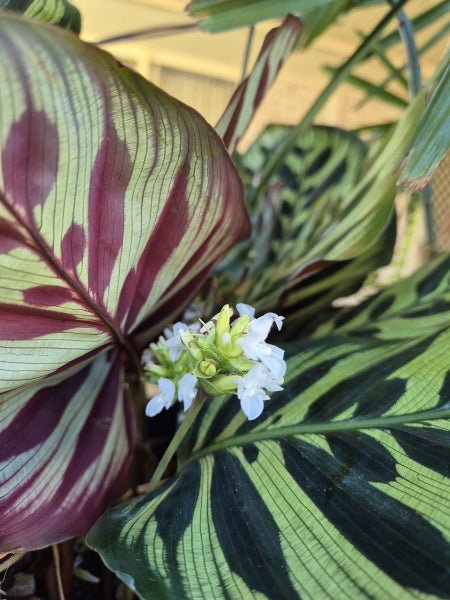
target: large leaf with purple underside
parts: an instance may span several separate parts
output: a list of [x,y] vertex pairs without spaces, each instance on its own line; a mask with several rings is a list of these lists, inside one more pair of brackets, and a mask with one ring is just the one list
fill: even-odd
[[226,109],[216,126],[216,130],[223,139],[230,153],[234,152],[236,147],[246,130],[256,111],[275,79],[278,73],[294,46],[301,29],[301,21],[292,15],[288,15],[280,27],[272,30],[268,33],[250,74],[237,88]]
[[105,53],[58,28],[8,16],[0,18],[0,379],[0,551],[16,547],[35,548],[84,532],[125,483],[134,439],[134,420],[123,382],[127,373],[139,375],[139,351],[180,311],[228,248],[248,234],[248,217],[244,206],[241,181],[219,137],[196,112],[170,97]]
[[8,11],[20,13],[26,17],[39,20],[61,26],[77,34],[80,32],[81,24],[81,17],[78,9],[66,0],[0,0],[0,11]]

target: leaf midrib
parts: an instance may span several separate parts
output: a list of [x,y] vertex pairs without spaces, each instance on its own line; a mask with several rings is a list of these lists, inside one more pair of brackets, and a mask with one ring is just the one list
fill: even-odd
[[403,424],[419,423],[423,421],[450,418],[450,407],[442,409],[436,409],[415,413],[357,420],[333,422],[328,421],[318,424],[301,424],[273,429],[267,429],[232,437],[212,444],[192,454],[187,461],[181,463],[183,468],[190,463],[215,452],[238,446],[243,446],[270,439],[282,439],[306,433],[320,434],[329,432],[359,429],[382,428]]
[[37,248],[41,256],[49,266],[57,275],[63,281],[75,292],[82,301],[91,311],[104,325],[118,345],[125,350],[138,374],[141,374],[140,360],[135,350],[120,330],[117,329],[106,313],[99,308],[91,299],[86,290],[69,277],[53,255],[48,251],[47,244],[39,234],[29,226],[15,209],[9,202],[3,191],[0,191],[0,202],[12,216],[14,220],[27,234],[33,241]]

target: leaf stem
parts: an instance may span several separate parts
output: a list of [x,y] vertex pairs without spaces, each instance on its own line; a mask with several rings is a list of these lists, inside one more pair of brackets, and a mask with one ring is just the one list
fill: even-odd
[[157,487],[159,482],[172,458],[180,445],[190,427],[194,421],[206,398],[205,394],[201,388],[199,388],[196,396],[191,406],[187,412],[180,426],[176,432],[173,438],[160,461],[149,483],[147,492],[151,492]]

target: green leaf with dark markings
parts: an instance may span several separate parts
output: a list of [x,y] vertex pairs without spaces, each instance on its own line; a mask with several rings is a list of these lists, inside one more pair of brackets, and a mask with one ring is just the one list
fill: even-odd
[[0,0],[0,11],[10,11],[22,14],[23,16],[60,26],[73,32],[79,35],[81,27],[81,17],[78,9],[66,0]]
[[411,277],[346,315],[346,321],[329,334],[288,346],[288,368],[284,391],[273,395],[259,419],[247,422],[234,396],[207,400],[180,453],[178,473],[154,492],[114,508],[100,518],[88,536],[88,543],[99,552],[106,564],[123,578],[143,599],[248,599],[402,599],[448,597],[448,568],[450,564],[450,495],[448,482],[450,378],[448,352],[450,347],[449,256],[437,259]]
[[[334,299],[355,292],[370,271],[390,261],[395,239],[395,220],[391,212],[395,193],[395,186],[392,181],[384,190],[384,194],[367,198],[364,189],[356,197],[353,193],[358,181],[367,174],[368,167],[364,161],[367,153],[367,146],[353,133],[332,127],[315,126],[300,138],[286,157],[282,166],[272,178],[265,193],[249,206],[253,223],[253,237],[227,257],[218,270],[220,277],[219,296],[223,302],[246,302],[262,310],[272,310],[288,318],[285,334],[301,324],[326,317],[328,308]],[[359,245],[359,251],[343,258],[328,244],[329,252],[323,248],[344,217],[355,225],[368,201],[373,204],[372,214],[377,215],[378,236]],[[252,183],[257,180],[268,160],[290,133],[291,126],[269,125],[240,159],[238,164],[251,195]]]

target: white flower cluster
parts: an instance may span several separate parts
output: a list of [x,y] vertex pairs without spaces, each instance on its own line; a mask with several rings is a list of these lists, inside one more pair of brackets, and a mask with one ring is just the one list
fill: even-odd
[[[220,334],[220,348],[234,347],[239,346],[238,352],[240,352],[246,365],[246,371],[230,374],[227,379],[232,381],[231,387],[223,391],[234,391],[239,398],[242,410],[250,420],[256,419],[263,411],[264,401],[269,399],[267,391],[272,392],[282,390],[281,384],[286,371],[283,350],[265,341],[274,323],[280,331],[283,318],[273,313],[268,313],[258,318],[254,318],[255,309],[245,304],[238,304],[236,308],[241,317],[234,322],[241,321],[235,329],[239,330],[238,334],[233,334],[233,326]],[[165,377],[159,377],[158,382],[160,393],[151,399],[146,408],[146,415],[151,417],[172,405],[176,396],[184,405],[184,410],[188,409],[196,395],[198,385],[202,383],[193,373],[186,373],[176,383]],[[185,325],[184,323],[176,323],[173,328],[173,334],[165,331],[166,337],[165,345],[171,361],[178,361],[187,347],[186,332],[198,332],[199,328]],[[199,332],[208,331],[208,323]],[[226,307],[227,311],[232,310]]]

